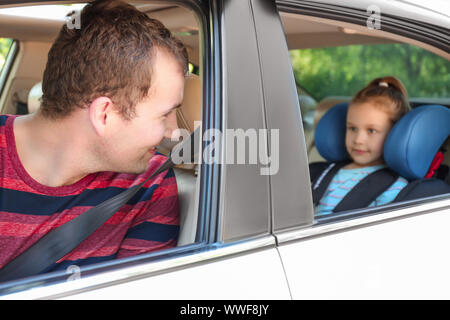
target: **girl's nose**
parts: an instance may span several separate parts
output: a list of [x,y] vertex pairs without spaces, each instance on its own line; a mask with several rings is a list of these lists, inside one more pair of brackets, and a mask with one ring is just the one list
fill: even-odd
[[354,142],[357,144],[360,144],[364,142],[366,138],[366,136],[363,130],[358,130],[358,131],[355,136]]

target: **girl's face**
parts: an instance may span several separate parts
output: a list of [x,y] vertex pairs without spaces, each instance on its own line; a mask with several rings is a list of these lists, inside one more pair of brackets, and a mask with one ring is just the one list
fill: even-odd
[[354,168],[378,165],[384,163],[383,154],[383,150],[384,142],[393,125],[387,112],[374,106],[369,102],[359,104],[351,105],[348,110],[347,117],[346,148],[353,161],[350,166]]

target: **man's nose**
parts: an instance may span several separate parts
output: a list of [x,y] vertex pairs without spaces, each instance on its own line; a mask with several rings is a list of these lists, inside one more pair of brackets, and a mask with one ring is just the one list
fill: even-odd
[[176,114],[176,110],[173,110],[168,116],[166,122],[166,129],[164,135],[165,138],[172,139],[176,139],[179,137],[172,137],[174,136],[172,135],[177,133],[176,129],[178,129],[177,119]]

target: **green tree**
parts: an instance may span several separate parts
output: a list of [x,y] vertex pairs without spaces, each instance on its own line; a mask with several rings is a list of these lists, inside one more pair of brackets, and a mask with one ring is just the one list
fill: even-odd
[[334,95],[352,96],[374,78],[389,75],[395,76],[403,82],[409,93],[409,97],[449,97],[450,69],[450,62],[430,52],[414,46],[403,44],[383,44],[381,45],[357,45],[314,49],[292,50],[290,54],[296,81],[318,100]]
[[12,39],[6,38],[0,38],[0,71],[2,68],[4,63],[11,44],[12,43]]

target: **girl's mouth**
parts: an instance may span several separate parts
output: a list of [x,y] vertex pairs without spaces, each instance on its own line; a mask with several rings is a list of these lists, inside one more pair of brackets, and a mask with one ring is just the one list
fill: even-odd
[[366,151],[355,149],[353,149],[354,153],[359,154],[357,155],[361,155],[365,153],[366,153]]

